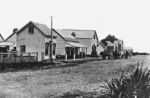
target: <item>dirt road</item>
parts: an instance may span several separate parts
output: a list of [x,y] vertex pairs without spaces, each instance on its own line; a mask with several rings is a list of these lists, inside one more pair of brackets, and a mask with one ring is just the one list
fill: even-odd
[[120,68],[129,68],[127,67],[131,65],[129,64],[134,64],[138,62],[142,62],[150,68],[150,57],[148,56],[135,56],[130,59],[112,60],[107,60],[101,61],[103,60],[86,62],[75,66],[59,68],[54,68],[42,70],[31,70],[25,71],[13,72],[1,73],[0,76],[0,98],[52,98],[55,96],[57,96],[69,91],[78,90],[89,92],[92,91],[97,91],[97,92],[101,90],[100,85],[104,84],[104,80],[109,79],[113,76],[117,77],[119,75],[118,70]]

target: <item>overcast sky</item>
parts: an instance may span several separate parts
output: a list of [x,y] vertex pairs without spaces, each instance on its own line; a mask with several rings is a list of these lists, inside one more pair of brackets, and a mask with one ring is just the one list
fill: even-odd
[[19,29],[23,26],[29,21],[33,21],[45,24],[50,27],[50,18],[51,14],[53,17],[53,27],[59,29],[79,29],[96,30],[98,35],[99,39],[100,40],[104,38],[109,34],[113,34],[114,35],[118,38],[124,40],[125,46],[132,47],[133,47],[134,51],[145,52],[150,52],[150,43],[149,45],[150,39],[150,0],[1,0],[0,3],[0,32],[4,38],[7,38],[12,32],[13,28],[17,28]]

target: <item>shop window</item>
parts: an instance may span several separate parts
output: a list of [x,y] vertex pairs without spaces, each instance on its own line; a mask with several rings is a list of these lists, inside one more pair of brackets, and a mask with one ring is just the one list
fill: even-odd
[[48,55],[49,43],[47,41],[45,44],[45,55]]

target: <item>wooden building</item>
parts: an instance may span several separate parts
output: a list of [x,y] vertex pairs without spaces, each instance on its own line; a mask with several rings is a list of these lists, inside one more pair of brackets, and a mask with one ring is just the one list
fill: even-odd
[[98,47],[99,44],[98,43],[98,38],[97,34],[95,30],[83,30],[69,29],[62,29],[62,32],[64,32],[69,35],[71,35],[76,38],[77,41],[79,41],[79,43],[85,46],[86,48],[87,46],[87,55],[91,56],[91,54],[92,56],[94,52],[99,52],[97,51]]
[[[17,38],[16,36],[17,40],[16,39],[17,51],[20,52],[37,52],[38,54],[38,61],[41,61],[46,59],[50,59],[50,47],[51,39],[50,32],[51,30],[44,24],[34,22],[30,21],[17,32]],[[53,37],[53,47],[52,51],[53,51],[52,57],[55,58],[56,58],[55,52],[56,48],[56,38],[58,37],[54,36]]]
[[80,43],[73,35],[69,33],[64,31],[65,30],[59,29],[53,29],[53,35],[57,36],[57,41],[56,50],[56,54],[58,57],[65,56],[66,61],[68,58],[76,60],[74,59],[79,58],[80,58],[84,57],[87,53],[87,47]]

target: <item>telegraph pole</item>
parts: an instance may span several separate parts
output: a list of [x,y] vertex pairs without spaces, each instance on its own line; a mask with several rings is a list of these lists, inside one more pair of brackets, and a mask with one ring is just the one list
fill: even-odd
[[50,51],[51,49],[50,53],[51,63],[53,63],[53,57],[52,59],[53,53],[53,36],[52,32],[53,30],[52,31],[53,27],[52,15],[51,18],[51,47]]

